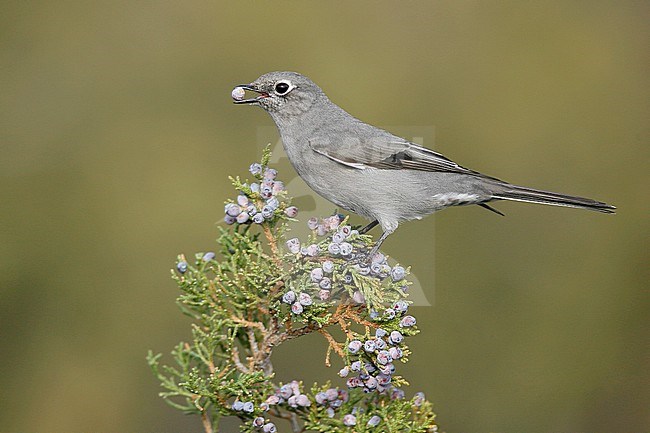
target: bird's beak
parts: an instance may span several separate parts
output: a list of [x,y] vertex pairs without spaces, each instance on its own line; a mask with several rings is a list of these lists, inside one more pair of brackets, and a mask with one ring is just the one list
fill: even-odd
[[258,90],[251,84],[242,84],[235,87],[235,88],[239,88],[243,89],[247,91],[251,91],[259,94],[259,96],[253,98],[243,99],[233,99],[233,103],[238,104],[246,104],[257,103],[262,99],[266,98],[270,96],[268,93]]

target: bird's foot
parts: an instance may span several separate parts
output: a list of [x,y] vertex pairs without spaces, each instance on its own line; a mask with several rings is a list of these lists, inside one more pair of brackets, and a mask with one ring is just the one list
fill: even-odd
[[358,252],[355,256],[351,258],[348,262],[350,265],[369,265],[371,261],[371,257],[367,251],[361,251],[363,252]]
[[379,248],[380,244],[376,244],[371,250],[366,250],[360,251],[353,257],[347,262],[351,265],[358,265],[364,267],[369,267],[374,262],[384,257],[379,252]]

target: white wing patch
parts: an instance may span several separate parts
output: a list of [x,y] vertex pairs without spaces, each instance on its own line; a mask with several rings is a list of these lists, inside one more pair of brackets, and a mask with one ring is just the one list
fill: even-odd
[[344,161],[318,149],[312,147],[312,150],[332,160],[344,165],[358,169],[368,169],[369,167],[363,163],[359,163]]

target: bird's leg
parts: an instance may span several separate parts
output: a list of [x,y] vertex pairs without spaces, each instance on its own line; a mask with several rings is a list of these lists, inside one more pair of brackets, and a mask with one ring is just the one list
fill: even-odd
[[373,247],[368,253],[362,252],[356,255],[356,257],[350,261],[350,264],[364,264],[368,265],[371,263],[372,259],[379,249],[384,241],[394,230],[385,230]]
[[374,220],[364,227],[359,230],[359,234],[364,234],[366,233],[379,224],[380,223],[376,220]]
[[388,230],[383,232],[383,233],[372,249],[367,257],[368,260],[372,260],[372,257],[378,252],[381,245],[385,240],[385,239],[393,232]]

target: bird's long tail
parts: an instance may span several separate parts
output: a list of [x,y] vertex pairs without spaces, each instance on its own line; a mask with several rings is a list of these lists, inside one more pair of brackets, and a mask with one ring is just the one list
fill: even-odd
[[606,213],[615,213],[615,207],[602,202],[587,198],[562,194],[507,184],[502,186],[503,189],[493,194],[493,199],[500,199],[543,204],[556,206],[560,206],[584,209]]

